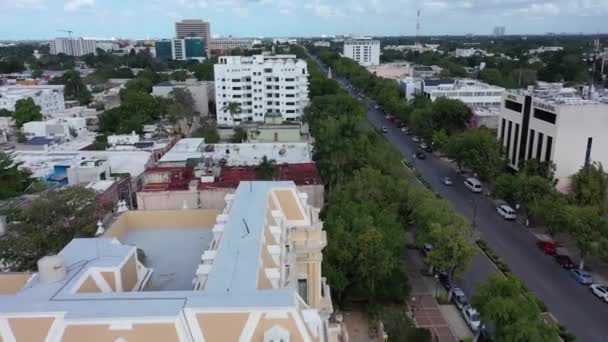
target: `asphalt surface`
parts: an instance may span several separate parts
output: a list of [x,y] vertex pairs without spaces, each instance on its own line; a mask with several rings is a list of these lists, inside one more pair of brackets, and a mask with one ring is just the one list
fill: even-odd
[[[554,316],[583,342],[608,341],[608,305],[593,295],[587,286],[578,284],[571,275],[557,264],[552,257],[544,254],[536,247],[536,238],[521,224],[511,221],[506,221],[499,216],[491,199],[479,194],[475,194],[464,187],[464,177],[457,172],[445,161],[427,153],[427,160],[416,160],[413,156],[417,149],[417,144],[392,123],[378,110],[372,104],[368,111],[368,119],[378,130],[385,126],[389,132],[384,134],[390,143],[401,152],[404,158],[412,162],[416,169],[434,190],[453,203],[456,210],[472,221],[475,215],[475,226],[478,233],[509,266],[514,274],[521,278],[527,287],[533,291],[546,305]],[[476,285],[487,278],[490,273],[497,271],[495,267],[483,253],[475,256],[468,270],[457,283],[469,297],[473,294]],[[355,98],[362,99],[345,79],[336,78],[342,87]],[[446,176],[451,177],[455,185],[445,186],[440,179]],[[320,66],[327,73],[326,67],[312,55]]]

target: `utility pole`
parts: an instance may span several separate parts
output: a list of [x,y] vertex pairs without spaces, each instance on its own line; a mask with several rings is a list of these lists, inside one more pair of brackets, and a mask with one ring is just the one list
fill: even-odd
[[597,56],[599,49],[599,43],[600,43],[599,39],[595,39],[594,42],[594,53],[592,70],[591,77],[589,84],[588,96],[589,100],[591,97],[594,80],[596,70],[597,62]]

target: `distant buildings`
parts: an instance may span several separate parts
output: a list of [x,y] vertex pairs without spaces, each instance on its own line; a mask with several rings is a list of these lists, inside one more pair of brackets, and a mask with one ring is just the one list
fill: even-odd
[[365,66],[380,65],[380,41],[366,37],[358,38],[349,39],[344,42],[343,56],[355,61],[361,65]]
[[54,139],[55,138],[70,140],[87,133],[86,120],[83,118],[76,117],[78,118],[63,118],[51,119],[44,121],[31,121],[24,124],[22,128],[23,132],[28,139],[36,137],[42,137]]
[[205,42],[203,38],[197,37],[187,37],[182,39],[161,40],[155,42],[156,57],[162,60],[197,60],[201,61],[205,59]]
[[218,55],[223,52],[228,50],[239,49],[252,49],[254,44],[254,40],[246,38],[239,38],[228,37],[224,38],[211,38],[209,45],[209,50],[214,54]]
[[434,66],[415,65],[412,70],[411,75],[416,78],[429,78],[436,77],[442,72],[443,68],[433,65]]
[[83,56],[89,54],[95,54],[97,46],[97,40],[87,39],[80,37],[78,38],[56,38],[49,41],[50,48],[50,52],[52,55],[63,54],[74,56]]
[[65,111],[64,86],[60,85],[24,86],[17,85],[15,86],[0,86],[0,107],[11,111],[15,111],[15,105],[19,99],[32,98],[37,105],[41,107],[41,112],[44,114],[51,114]]
[[209,51],[211,39],[210,23],[202,20],[194,19],[187,20],[183,20],[175,23],[175,27],[176,33],[175,37],[179,40],[184,39],[188,37],[195,37],[200,38],[204,41],[203,54],[205,56],[209,56]]
[[547,52],[555,52],[562,51],[563,49],[563,47],[559,46],[550,46],[544,47],[546,46],[541,46],[541,47],[534,49],[530,49],[528,52],[529,55],[539,54]]
[[517,170],[525,160],[535,159],[542,162],[553,162],[556,166],[555,176],[559,179],[572,176],[583,166],[592,162],[599,162],[608,165],[608,135],[608,98],[599,98],[596,93],[591,99],[584,99],[573,88],[565,88],[560,84],[541,84],[536,88],[508,91],[504,96],[500,116],[500,123],[498,131],[498,138],[504,148],[510,167]]
[[313,44],[313,46],[318,47],[330,47],[331,45],[332,44],[328,41],[315,41]]
[[382,49],[387,50],[404,51],[421,52],[419,53],[426,52],[435,52],[439,51],[437,50],[440,45],[438,44],[416,44],[412,45],[394,45],[386,46]]
[[[258,55],[253,57],[231,56],[220,57],[219,64],[214,65],[217,114],[217,121],[219,126],[234,126],[244,122],[263,122],[266,115],[280,115],[284,121],[297,121],[303,116],[304,109],[309,102],[308,91],[308,76],[307,63],[293,55],[280,55],[272,56]],[[236,112],[230,113],[229,108],[231,103],[238,103],[240,107]]]
[[152,95],[164,97],[169,97],[172,91],[177,88],[187,89],[193,97],[195,111],[199,113],[200,116],[205,117],[209,115],[209,102],[214,100],[215,96],[214,97],[215,91],[214,82],[206,81],[198,81],[191,79],[184,82],[170,81],[159,83],[153,87]]
[[376,66],[368,66],[367,69],[370,73],[374,74],[379,77],[385,78],[392,79],[399,81],[407,77],[412,75],[413,71],[413,66],[408,62],[394,62],[390,63],[386,63]]
[[500,37],[504,36],[506,31],[506,27],[504,26],[495,26],[493,30],[493,36],[496,37]]
[[481,49],[468,48],[464,49],[460,48],[457,48],[454,52],[454,56],[457,58],[479,57],[487,56],[490,57],[494,55],[489,53]]

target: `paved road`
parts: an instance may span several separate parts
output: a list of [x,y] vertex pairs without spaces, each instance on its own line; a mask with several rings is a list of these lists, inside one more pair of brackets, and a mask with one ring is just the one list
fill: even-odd
[[[588,288],[575,282],[573,278],[553,261],[552,257],[543,254],[535,246],[536,238],[523,226],[517,222],[505,221],[498,215],[491,200],[481,195],[472,193],[463,186],[464,178],[444,161],[429,154],[426,160],[413,160],[412,156],[416,150],[416,144],[393,124],[384,118],[383,114],[372,107],[368,112],[368,119],[376,128],[387,127],[388,131],[385,136],[402,154],[404,158],[414,162],[415,167],[434,190],[452,202],[458,212],[473,221],[475,203],[477,203],[477,213],[476,226],[479,233],[502,259],[508,264],[513,272],[537,295],[544,301],[553,315],[583,342],[608,341],[608,305],[592,295]],[[469,270],[458,284],[468,296],[472,294],[476,285],[496,269],[484,255],[478,254],[474,259]],[[449,175],[454,181],[454,185],[450,187],[444,186],[439,179]],[[349,89],[347,80],[337,79],[340,83],[352,96],[357,97],[356,93]],[[321,64],[321,68],[326,70],[324,66],[317,60]]]

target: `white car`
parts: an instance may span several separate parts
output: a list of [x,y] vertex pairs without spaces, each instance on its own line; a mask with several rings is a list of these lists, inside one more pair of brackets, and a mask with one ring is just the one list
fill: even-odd
[[608,303],[608,286],[606,285],[592,284],[591,286],[590,284],[590,289],[594,295],[595,295],[599,298]]
[[421,141],[419,140],[421,139],[416,136],[414,136],[410,139],[412,139],[412,141],[417,142]]
[[499,215],[503,217],[506,220],[515,220],[516,218],[516,214],[514,209],[507,205],[501,205],[496,208]]
[[475,309],[469,305],[467,306],[466,306],[462,309],[462,313],[467,324],[474,332],[478,331],[481,325],[481,323],[479,315],[476,309]]
[[469,304],[465,294],[464,293],[460,288],[454,288],[453,293],[453,300],[456,306],[461,310]]

